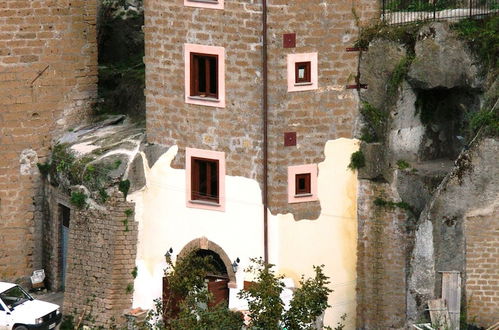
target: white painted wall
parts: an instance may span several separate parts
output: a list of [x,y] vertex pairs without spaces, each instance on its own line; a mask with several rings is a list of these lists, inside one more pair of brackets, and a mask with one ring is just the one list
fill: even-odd
[[[263,230],[261,190],[256,180],[239,177],[226,176],[226,212],[187,208],[185,201],[185,170],[171,169],[171,162],[179,150],[175,145],[157,161],[151,169],[145,164],[146,187],[130,195],[129,200],[136,203],[135,220],[139,222],[139,232],[137,254],[138,275],[134,284],[133,307],[153,308],[153,299],[161,297],[163,271],[166,266],[164,255],[171,246],[174,250],[173,255],[179,253],[185,245],[194,239],[204,237],[220,246],[232,261],[238,257],[241,261],[237,276],[238,289],[230,289],[230,307],[243,309],[247,305],[236,298],[237,291],[242,288],[244,280],[251,280],[250,274],[243,274],[250,258],[263,256]],[[270,262],[276,264],[279,272],[293,279],[296,285],[302,273],[310,277],[313,273],[312,265],[326,264],[326,274],[331,277],[331,288],[335,290],[328,301],[334,307],[326,312],[325,324],[334,325],[343,313],[348,313],[348,329],[353,329],[355,322],[355,296],[357,232],[356,207],[357,182],[355,174],[347,169],[351,154],[358,149],[358,141],[348,139],[339,139],[327,143],[325,147],[325,161],[319,164],[318,190],[322,213],[317,220],[295,221],[292,215],[269,215],[269,242]]]

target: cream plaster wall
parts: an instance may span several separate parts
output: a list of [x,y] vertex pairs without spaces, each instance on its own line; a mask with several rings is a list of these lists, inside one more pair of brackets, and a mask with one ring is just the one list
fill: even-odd
[[[173,248],[173,255],[178,254],[187,243],[196,238],[204,237],[220,246],[233,262],[238,256],[241,260],[238,276],[248,264],[249,257],[263,256],[263,235],[261,191],[257,181],[240,177],[226,177],[226,203],[225,212],[188,208],[185,201],[185,191],[186,181],[185,170],[171,169],[171,162],[179,150],[175,145],[157,161],[152,168],[145,164],[146,186],[141,190],[129,196],[129,200],[136,203],[135,220],[139,222],[139,229],[137,253],[138,276],[135,280],[134,287],[133,307],[152,308],[154,299],[161,297],[161,290],[163,271],[166,266],[164,255],[169,248]],[[239,275],[238,282],[242,279]]]
[[[235,299],[237,292],[243,285],[243,281],[252,279],[243,270],[248,264],[249,258],[263,255],[263,231],[261,189],[255,180],[239,177],[226,176],[226,211],[222,212],[188,208],[185,203],[185,170],[171,169],[171,162],[179,150],[175,145],[157,161],[152,168],[145,164],[146,186],[128,197],[136,203],[135,218],[139,223],[139,232],[137,258],[138,276],[134,282],[133,307],[151,308],[155,299],[161,296],[161,278],[165,267],[164,254],[172,246],[174,256],[193,239],[204,237],[222,247],[232,261],[238,257],[242,260],[236,277],[238,289],[230,289],[230,308],[244,308],[245,304]],[[327,142],[325,149],[326,160],[319,164],[318,191],[322,212],[317,220],[295,221],[291,214],[269,215],[269,242],[270,262],[276,264],[279,272],[291,278],[297,284],[301,274],[313,276],[313,265],[326,264],[326,274],[331,277],[333,293],[328,301],[334,307],[328,310],[325,318],[326,324],[333,325],[338,321],[341,314],[347,313],[348,329],[354,329],[355,321],[356,242],[357,236],[356,203],[357,181],[355,174],[347,169],[351,154],[358,149],[358,141],[349,139],[339,139]]]
[[294,279],[297,284],[302,273],[307,277],[313,276],[313,265],[325,264],[325,272],[331,279],[330,288],[334,290],[329,299],[329,303],[333,308],[328,309],[325,316],[325,324],[334,326],[343,313],[347,314],[347,329],[355,329],[356,305],[355,301],[357,246],[357,181],[356,174],[347,168],[352,153],[358,150],[359,146],[358,141],[349,139],[338,139],[333,141],[328,141],[325,147],[325,162],[319,163],[318,186],[318,193],[322,211],[317,220],[307,220],[295,221],[291,214],[273,216],[269,214],[270,261],[275,264],[281,273]]

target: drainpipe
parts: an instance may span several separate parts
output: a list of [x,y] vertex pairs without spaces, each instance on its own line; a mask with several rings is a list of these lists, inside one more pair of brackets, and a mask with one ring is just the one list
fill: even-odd
[[268,255],[268,215],[267,211],[268,207],[268,69],[267,46],[267,0],[262,0],[262,17],[263,29],[262,33],[263,35],[262,42],[263,74],[262,72],[263,82],[263,204],[264,234],[264,262],[268,263],[269,260]]

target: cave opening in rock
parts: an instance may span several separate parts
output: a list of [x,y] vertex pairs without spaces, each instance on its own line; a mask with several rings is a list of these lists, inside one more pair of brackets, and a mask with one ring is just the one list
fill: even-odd
[[426,129],[422,145],[419,151],[419,160],[430,160],[444,158],[455,159],[465,145],[468,123],[470,115],[480,109],[480,101],[479,94],[475,91],[464,88],[453,88],[449,89],[439,88],[425,90],[421,89],[416,91],[417,97],[415,106],[416,112]]

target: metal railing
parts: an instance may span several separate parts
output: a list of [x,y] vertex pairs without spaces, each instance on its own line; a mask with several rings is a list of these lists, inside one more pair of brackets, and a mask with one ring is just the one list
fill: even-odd
[[402,24],[419,21],[442,20],[457,20],[465,18],[480,17],[499,13],[499,0],[382,0],[382,8],[381,17],[383,21],[389,24]]

